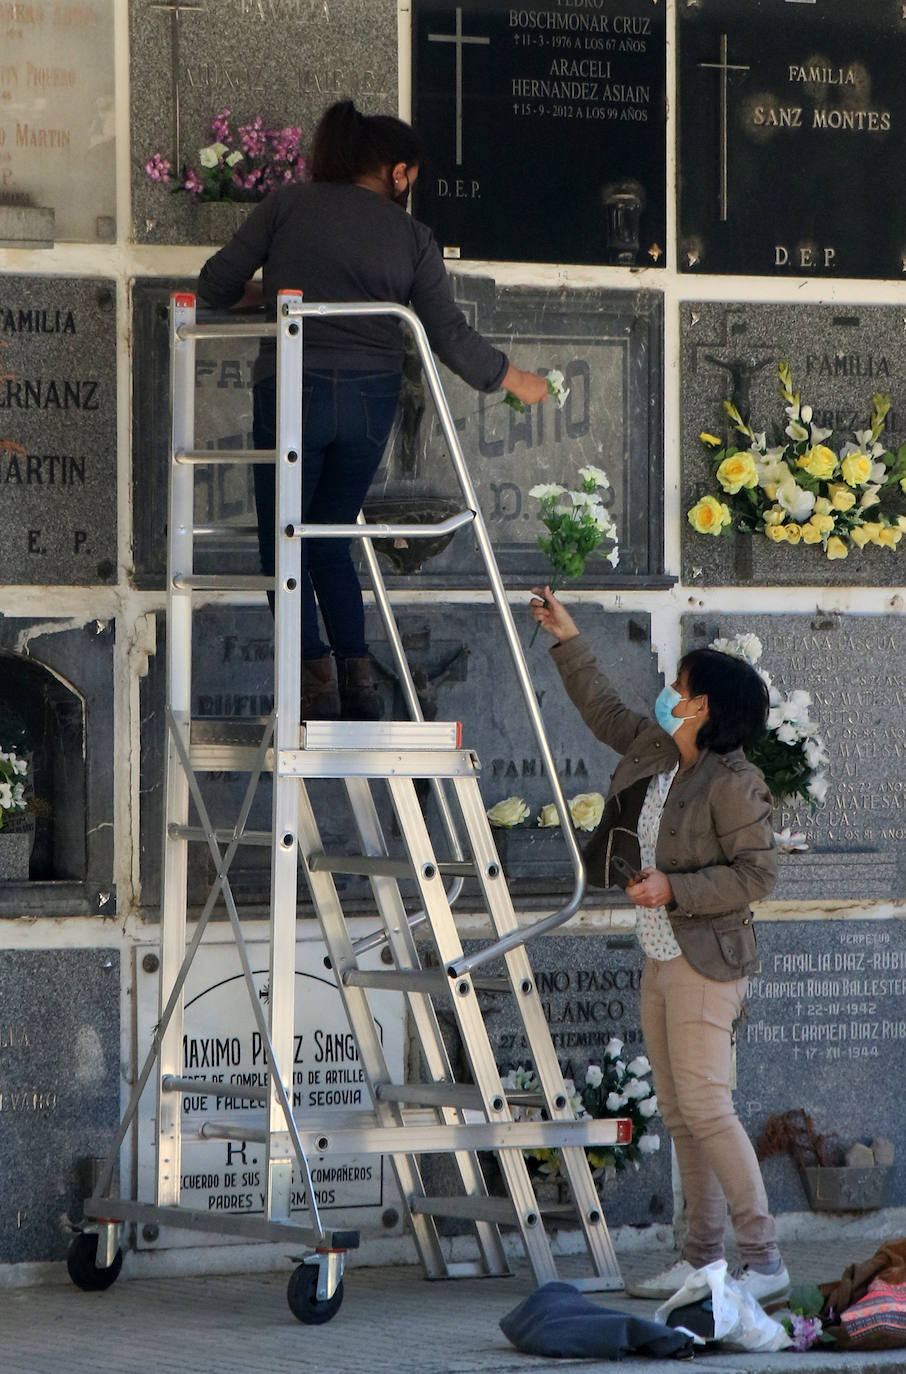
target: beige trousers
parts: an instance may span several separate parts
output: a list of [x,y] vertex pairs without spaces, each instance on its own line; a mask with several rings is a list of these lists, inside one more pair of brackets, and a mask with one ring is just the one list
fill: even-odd
[[660,1114],[673,1140],[686,1203],[688,1230],[683,1257],[696,1268],[723,1257],[726,1213],[728,1204],[741,1260],[755,1267],[771,1265],[779,1256],[774,1225],[754,1149],[735,1112],[730,1089],[731,1061],[731,1031],[747,989],[747,978],[722,983],[698,974],[682,956],[666,961],[646,960],[641,979],[641,1020],[646,1053],[651,1063]]

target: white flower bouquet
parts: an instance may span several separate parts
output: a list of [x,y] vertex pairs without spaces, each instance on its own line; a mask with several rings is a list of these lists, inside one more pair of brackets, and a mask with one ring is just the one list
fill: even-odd
[[24,779],[27,773],[27,761],[13,752],[0,751],[0,830],[8,816],[25,810],[26,804],[24,793]]
[[[526,828],[552,828],[560,825],[559,812],[552,802],[542,807],[533,826],[524,826],[530,816],[530,810],[522,797],[512,796],[498,802],[485,812],[493,828],[512,829],[522,826]],[[578,831],[592,831],[597,827],[603,814],[604,796],[598,792],[577,794],[567,801],[573,825]]]
[[[757,667],[768,689],[770,706],[766,728],[746,751],[747,756],[762,772],[773,796],[778,800],[801,797],[815,807],[824,802],[828,788],[828,781],[822,767],[828,763],[828,754],[815,724],[810,720],[811,695],[806,691],[798,689],[785,696],[775,687],[769,674],[763,668]],[[756,667],[763,651],[762,643],[755,634],[737,634],[731,639],[719,638],[711,642],[710,648],[744,660]],[[791,850],[804,848],[801,835],[786,835],[781,846]]]
[[712,450],[720,496],[706,494],[687,511],[688,520],[697,532],[716,536],[732,528],[747,534],[759,533],[775,543],[819,545],[829,560],[845,559],[853,546],[861,549],[868,543],[893,551],[906,531],[906,444],[893,454],[880,441],[891,402],[889,396],[875,393],[867,427],[853,432],[853,440],[833,448],[826,443],[833,431],[815,425],[812,406],[802,404],[786,361],[778,366],[779,385],[787,422],[782,431],[778,425],[773,446],[768,446],[766,432],[756,432],[731,402],[724,401],[724,409],[741,441],[724,444],[721,438],[703,431],[699,439]]

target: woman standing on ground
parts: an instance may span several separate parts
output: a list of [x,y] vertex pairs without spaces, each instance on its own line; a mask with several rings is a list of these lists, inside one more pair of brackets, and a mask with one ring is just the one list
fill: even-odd
[[[270,319],[275,319],[278,290],[299,288],[308,302],[390,301],[411,306],[423,322],[432,347],[443,363],[478,391],[506,388],[528,405],[547,399],[547,385],[541,376],[514,368],[505,355],[472,329],[453,299],[442,257],[430,230],[404,211],[423,156],[418,137],[409,125],[391,116],[361,114],[349,100],[327,109],[315,132],[310,159],[311,182],[285,185],[259,204],[228,244],[205,263],[198,282],[198,294],[212,306],[250,305],[262,299]],[[403,358],[403,335],[399,322],[389,315],[305,321],[303,409],[303,522],[354,524],[382,456],[397,407]],[[303,637],[302,717],[377,719],[381,713],[365,640],[362,595],[347,539],[303,541],[302,631]],[[264,339],[254,372],[254,444],[261,449],[275,448],[276,345]],[[273,576],[275,548],[275,469],[261,463],[254,470],[262,571]],[[327,644],[319,632],[316,603],[320,608]],[[260,287],[249,280],[260,266],[263,271]]]
[[741,1263],[733,1275],[758,1301],[783,1300],[790,1290],[754,1149],[735,1113],[730,1088],[732,1027],[759,962],[749,902],[768,896],[776,878],[771,799],[761,773],[742,752],[765,726],[769,698],[762,679],[749,664],[707,648],[690,652],[681,661],[673,687],[664,687],[654,706],[655,721],[626,707],[603,675],[571,616],[547,587],[530,602],[534,619],[559,640],[551,652],[569,695],[594,734],[622,756],[613,776],[602,821],[586,853],[590,881],[606,888],[622,874],[632,876],[625,890],[637,909],[637,936],[647,956],[640,985],[642,1030],[661,1115],[673,1139],[686,1203],[687,1232],[682,1258],[655,1277],[626,1287],[635,1296],[656,1299],[671,1297],[693,1270],[723,1257],[727,1203],[730,1209]]

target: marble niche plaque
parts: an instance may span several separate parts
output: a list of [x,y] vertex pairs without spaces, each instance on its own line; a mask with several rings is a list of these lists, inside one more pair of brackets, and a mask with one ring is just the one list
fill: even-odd
[[85,585],[114,583],[117,567],[116,334],[116,283],[109,280],[6,276],[0,282],[0,481],[3,491],[3,514],[0,518],[0,582],[18,585]]
[[[581,1092],[588,1064],[605,1064],[605,1050],[612,1037],[624,1042],[620,1058],[626,1063],[645,1052],[641,1028],[640,983],[644,954],[632,935],[565,936],[556,934],[535,939],[526,946],[556,1053],[565,1078],[572,1079]],[[604,1184],[601,1194],[608,1225],[643,1225],[669,1221],[672,1209],[670,1140],[659,1116],[651,1117],[651,1132],[662,1140],[659,1149],[642,1157],[638,1172],[631,1165]],[[498,1065],[503,1073],[519,1066],[532,1066],[520,1018],[514,1012],[512,998],[481,993],[484,1015]],[[493,972],[496,966],[488,964],[481,973]],[[479,946],[466,942],[466,951]]]
[[[265,129],[301,127],[303,151],[307,151],[319,116],[338,99],[352,98],[365,113],[398,113],[397,8],[394,0],[236,0],[133,0],[130,7],[133,236],[140,243],[201,243],[215,241],[202,223],[194,197],[170,194],[185,167],[199,168],[199,149],[212,144],[211,119],[226,108],[231,114],[233,127],[250,124],[260,115]],[[175,168],[169,186],[149,179],[144,169],[150,157],[157,152]]]
[[[487,807],[511,795],[522,796],[534,820],[551,795],[495,610],[487,606],[434,606],[399,611],[397,617],[425,716],[430,719],[462,721],[464,745],[476,751],[482,764],[481,791]],[[265,717],[272,707],[272,623],[265,607],[203,608],[196,618],[192,716],[213,729],[245,725]],[[566,799],[587,791],[605,791],[617,758],[592,736],[569,701],[542,639],[527,647],[534,626],[526,609],[518,605],[514,612]],[[151,910],[159,900],[163,726],[163,625],[142,688],[142,905]],[[642,711],[652,702],[661,684],[652,650],[647,616],[607,612],[583,607],[582,624],[602,652],[602,662],[629,704]],[[528,896],[567,891],[572,870],[562,838],[550,831],[495,831],[514,893]],[[313,802],[326,851],[356,852],[354,829],[340,784],[311,783]],[[251,906],[267,904],[270,858],[266,848],[241,847],[230,875],[239,900]],[[366,630],[384,703],[385,718],[405,718],[405,709],[384,632],[373,610],[367,611]],[[205,777],[206,798],[218,825],[233,824],[239,812],[246,782],[244,773]],[[203,901],[213,877],[204,846],[190,846],[190,894],[193,902]],[[367,881],[338,874],[340,893],[355,906],[370,903]],[[271,787],[263,782],[249,822],[253,828],[270,828]],[[447,853],[432,801],[424,800],[440,855]],[[544,844],[540,863],[533,838]]]
[[681,304],[682,442],[682,509],[683,579],[689,585],[900,585],[904,580],[903,553],[867,545],[862,551],[851,544],[847,558],[829,561],[820,546],[774,544],[762,535],[723,534],[718,537],[696,533],[686,519],[686,512],[704,493],[719,494],[711,453],[698,437],[703,430],[722,437],[726,443],[732,436],[721,402],[732,399],[756,431],[766,431],[769,445],[781,441],[787,421],[777,382],[778,361],[789,362],[795,391],[813,408],[815,425],[835,431],[829,440],[838,452],[844,442],[854,442],[853,430],[867,428],[873,394],[879,391],[893,398],[882,440],[893,453],[906,441],[906,340],[901,309],[891,306],[855,306],[685,302]]
[[[903,1152],[903,1096],[896,1086],[901,1079],[906,1027],[903,1010],[906,993],[906,930],[901,919],[881,921],[758,922],[758,936],[763,970],[751,981],[745,1013],[737,1034],[737,1109],[748,1134],[755,1140],[771,1114],[802,1108],[812,1116],[820,1133],[836,1132],[844,1148],[881,1136],[895,1142],[896,1158],[885,1206],[903,1206],[906,1201],[906,1159]],[[762,1169],[772,1211],[803,1211],[809,1205],[795,1166],[786,1155],[765,1160]]]
[[116,237],[115,204],[115,153],[113,0],[95,0],[89,4],[6,3],[0,9],[0,247],[51,247],[54,242],[113,242]]
[[[579,483],[578,469],[587,463],[605,468],[613,487],[607,496],[618,528],[620,556],[616,569],[605,558],[589,558],[580,586],[667,586],[663,563],[662,300],[660,293],[507,289],[485,278],[455,277],[453,290],[469,321],[523,368],[563,371],[571,393],[562,411],[549,402],[520,415],[503,402],[503,392],[482,395],[441,367],[442,383],[501,570],[513,584],[528,585],[550,575],[536,540],[545,532],[528,491],[538,482]],[[135,284],[134,485],[136,580],[140,586],[160,586],[166,563],[165,541],[168,443],[168,297],[182,283],[143,279]],[[463,507],[459,488],[418,359],[407,359],[400,407],[383,462],[364,507],[370,519],[439,519]],[[257,342],[238,340],[199,345],[197,369],[197,447],[251,447],[252,410],[251,373]],[[196,477],[196,516],[199,524],[228,526],[224,534],[199,546],[199,571],[223,570],[225,554],[234,570],[258,571],[251,470],[220,466]],[[403,550],[377,544],[387,584],[427,586],[487,586],[484,564],[467,529],[426,551],[420,541]]]
[[[183,1056],[185,1077],[223,1082],[223,1098],[184,1097],[181,1157],[181,1205],[207,1211],[260,1217],[264,1209],[260,1148],[252,1141],[215,1141],[198,1138],[200,1125],[213,1119],[260,1129],[264,1119],[260,1104],[243,1096],[243,1087],[267,1085],[266,1055],[250,1003],[235,945],[209,942],[200,947],[186,981]],[[300,1124],[329,1123],[340,1114],[370,1110],[371,1101],[357,1051],[333,976],[324,969],[325,943],[309,928],[296,944],[295,1031],[292,1075],[294,1115]],[[395,1200],[392,1168],[381,1156],[310,1157],[316,1200],[329,1225],[388,1229],[382,1217]],[[404,1002],[400,993],[380,991],[370,1000],[392,1082],[404,1080]],[[153,1090],[142,1097],[138,1122],[138,1196],[145,1201],[154,1197],[156,1122]],[[136,959],[138,1040],[143,1056],[160,1015],[158,976],[144,971],[141,946]],[[141,1249],[205,1244],[201,1233],[166,1228],[152,1241],[138,1228],[137,1243]],[[268,944],[250,940],[248,948],[256,991],[266,1009],[269,979]],[[303,1222],[308,1208],[305,1184],[294,1174],[292,1212],[296,1221]],[[379,952],[365,958],[365,967],[381,968]],[[363,924],[351,932],[354,939],[367,931]],[[212,1243],[224,1244],[224,1236],[215,1236]]]
[[688,647],[702,647],[716,638],[752,631],[764,644],[760,663],[785,695],[798,688],[812,694],[811,718],[817,725],[831,759],[824,770],[830,783],[824,804],[814,812],[804,803],[783,808],[777,815],[778,825],[804,831],[812,852],[782,860],[777,895],[806,898],[874,899],[904,895],[903,841],[906,837],[906,789],[901,761],[906,755],[906,726],[903,722],[903,684],[906,671],[906,635],[901,617],[880,615],[779,615],[684,616],[684,637]]
[[69,1223],[79,1221],[92,1183],[92,1160],[106,1155],[120,1116],[120,954],[116,948],[4,950],[0,968],[0,1151],[6,1163],[0,1182],[0,1263],[63,1260],[72,1237]]
[[445,255],[454,258],[664,267],[666,260],[666,12],[647,0],[606,0],[592,6],[580,0],[525,0],[517,6],[487,0],[455,5],[446,0],[414,0],[413,15],[414,121],[425,141],[429,162],[414,189],[415,214],[434,228]]
[[892,58],[906,36],[906,11],[892,0],[861,8],[846,0],[679,0],[679,268],[685,272],[901,279],[906,255],[902,226],[906,193],[897,183],[886,194],[886,213],[878,217],[874,208],[875,189],[888,183],[906,118],[906,100],[898,62]]

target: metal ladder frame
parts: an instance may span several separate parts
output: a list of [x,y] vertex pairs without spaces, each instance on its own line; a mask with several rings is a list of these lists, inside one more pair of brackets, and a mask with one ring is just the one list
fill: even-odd
[[[161,921],[160,1022],[85,1215],[84,1231],[98,1233],[98,1264],[112,1264],[124,1220],[291,1242],[311,1249],[318,1268],[318,1299],[331,1297],[342,1274],[344,1251],[358,1244],[358,1233],[323,1227],[306,1158],[327,1141],[326,1128],[299,1129],[291,1109],[296,919],[300,817],[309,834],[318,832],[302,777],[343,776],[362,842],[384,929],[351,942],[327,862],[302,855],[347,1014],[370,1066],[374,1100],[373,1126],[346,1131],[360,1143],[367,1132],[393,1160],[413,1234],[429,1276],[507,1272],[496,1222],[516,1219],[538,1279],[557,1277],[521,1151],[533,1143],[560,1147],[596,1270],[582,1286],[621,1287],[618,1269],[585,1156],[585,1146],[625,1141],[625,1123],[596,1120],[593,1126],[573,1119],[524,947],[526,941],[569,920],[585,895],[584,867],[501,578],[423,326],[411,309],[394,303],[306,304],[297,291],[279,293],[276,323],[196,324],[194,296],[176,292],[171,298],[172,461],[169,503],[166,810]],[[375,537],[433,537],[471,524],[558,811],[574,874],[573,893],[564,907],[520,930],[498,864],[470,756],[423,753],[419,772],[358,766],[328,750],[300,749],[301,538],[359,538],[411,718],[423,720],[417,694],[371,541]],[[306,525],[295,518],[302,505],[302,341],[305,316],[389,315],[397,317],[413,332],[466,508],[436,525],[393,525]],[[223,896],[269,1068],[269,1087],[243,1091],[266,1106],[266,1129],[207,1122],[200,1133],[209,1138],[257,1140],[265,1146],[265,1217],[212,1214],[179,1206],[182,1095],[220,1095],[223,1086],[181,1078],[183,986],[217,900]],[[193,744],[191,734],[191,638],[193,601],[198,592],[272,590],[275,598],[275,709],[256,748]],[[195,340],[275,336],[277,345],[277,425],[274,451],[194,449]],[[276,465],[276,564],[274,577],[194,574],[194,466],[261,462]],[[501,956],[527,1030],[545,1037],[551,1053],[536,1060],[548,1121],[512,1122],[475,997],[472,970]],[[366,986],[392,986],[391,979],[356,971],[360,954],[386,944],[404,965],[394,984],[406,991],[433,1083],[391,1093],[378,1044],[369,1036]],[[271,842],[270,987],[267,1016],[261,1008],[228,874],[238,844]],[[453,1266],[442,1257],[431,1217],[445,1200],[424,1198],[414,1155],[432,1150],[453,1154],[466,1194],[456,1213],[475,1220],[483,1257],[477,1266]],[[118,1156],[155,1065],[159,1064],[155,1202],[110,1197]],[[425,984],[447,978],[478,1090],[461,1098],[484,1110],[484,1125],[470,1125],[448,1092],[450,1067]],[[422,910],[406,916],[366,777],[384,776],[405,829]],[[210,821],[196,773],[229,763],[246,768],[250,778],[236,825],[221,832]],[[497,937],[481,951],[465,956],[449,914],[467,872],[477,872]],[[186,949],[187,843],[207,842],[217,875]],[[454,861],[437,866],[411,779],[430,778]],[[255,835],[245,829],[259,778],[274,771],[272,831]],[[496,1148],[512,1202],[489,1199],[473,1153]],[[412,931],[426,920],[440,939],[445,974],[421,971]],[[309,1226],[293,1222],[290,1210],[293,1165],[308,1185]],[[466,862],[442,777],[449,777],[473,847],[474,862]],[[435,881],[440,867],[455,876],[449,891]],[[191,798],[201,826],[189,823]],[[421,1115],[403,1105],[421,1103]]]

